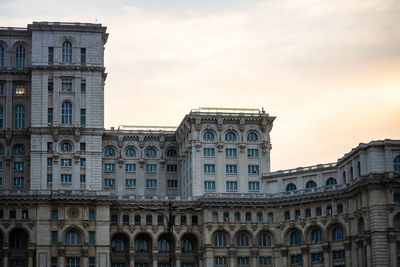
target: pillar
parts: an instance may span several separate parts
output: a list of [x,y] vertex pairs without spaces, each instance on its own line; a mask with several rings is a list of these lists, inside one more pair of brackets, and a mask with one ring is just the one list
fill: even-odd
[[257,267],[258,265],[258,261],[259,251],[257,250],[252,250],[251,253],[251,266],[253,267]]
[[203,267],[203,254],[202,253],[198,253],[198,267]]
[[308,267],[309,265],[309,247],[303,247],[301,248],[302,254],[303,266]]
[[330,267],[330,263],[331,259],[330,254],[330,247],[328,243],[327,245],[323,245],[323,251],[324,263],[324,267]]
[[366,255],[367,265],[365,266],[369,267],[372,267],[371,249],[371,238],[372,237],[368,236],[365,238],[366,246]]
[[133,250],[132,250],[130,251],[129,252],[129,267],[134,267],[134,259],[135,255]]
[[82,261],[82,266],[88,266],[89,261],[88,260],[88,249],[81,249]]
[[283,265],[281,257],[280,249],[279,248],[275,248],[274,250],[273,248],[273,258],[272,256],[273,264],[271,265],[276,266],[281,266]]
[[390,266],[397,266],[397,254],[396,239],[396,235],[394,234],[390,234],[388,237],[389,245],[389,249],[390,249],[389,253],[390,257]]
[[33,267],[33,258],[35,250],[33,249],[28,249],[28,267]]
[[[235,267],[236,257],[236,251],[234,250],[229,250],[229,267]],[[205,265],[208,266],[214,266],[212,265]]]
[[350,242],[345,242],[344,247],[345,247],[346,263],[346,267],[351,267],[352,265],[352,261],[351,244]]
[[9,251],[8,249],[4,249],[3,252],[3,265],[4,267],[8,267],[8,257]]
[[58,249],[58,253],[59,267],[64,267],[66,266],[65,261],[65,249]]
[[181,254],[180,252],[176,252],[175,254],[176,260],[176,266],[174,267],[181,267]]
[[[153,263],[153,267],[158,267],[158,251],[154,251],[153,249],[152,257]],[[172,267],[171,265],[170,267]]]
[[285,249],[281,249],[282,263],[282,267],[287,267],[288,265],[288,250],[286,247]]

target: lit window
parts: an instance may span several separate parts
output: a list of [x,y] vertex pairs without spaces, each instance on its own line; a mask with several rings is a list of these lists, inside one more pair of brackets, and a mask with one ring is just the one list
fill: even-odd
[[127,179],[126,178],[125,183],[126,188],[135,188],[136,186],[136,179]]
[[204,148],[203,151],[203,155],[206,157],[214,157],[215,155],[215,149],[213,148]]
[[306,187],[307,189],[312,188],[313,188],[317,187],[317,185],[315,181],[311,180],[306,183]]
[[207,190],[215,190],[215,182],[213,181],[205,181],[204,184],[204,189]]
[[235,133],[231,132],[227,132],[229,133],[226,133],[225,138],[226,141],[234,141],[236,140],[236,136]]
[[25,47],[21,45],[22,46],[18,46],[16,50],[16,67],[18,68],[22,68],[26,66],[26,51]]
[[21,96],[26,95],[26,88],[24,84],[17,84],[16,83],[15,88],[14,94],[17,96]]
[[213,141],[215,137],[214,138],[214,134],[210,131],[206,131],[203,135],[203,140],[208,141]]
[[233,191],[237,190],[237,182],[235,181],[229,181],[227,182],[226,183],[226,190]]
[[25,107],[21,106],[16,106],[14,110],[14,127],[18,129],[25,128]]
[[71,125],[72,123],[72,104],[69,102],[63,102],[61,109],[61,123],[65,125]]
[[225,150],[225,156],[230,157],[236,157],[237,155],[237,151],[236,149],[228,148],[226,149]]
[[72,61],[72,46],[71,42],[67,41],[65,41],[62,45],[62,62],[65,63],[71,63]]
[[22,177],[15,177],[14,180],[14,186],[19,187],[23,187],[24,185],[24,178]]
[[81,243],[80,234],[76,231],[69,231],[67,234],[67,236],[66,241],[67,245],[79,245]]
[[61,183],[72,183],[72,175],[70,174],[61,174]]
[[289,184],[288,184],[286,188],[286,192],[294,191],[298,189],[297,188],[295,184],[291,183]]
[[252,132],[248,134],[247,139],[248,141],[252,141],[253,142],[258,141],[258,137],[256,133]]

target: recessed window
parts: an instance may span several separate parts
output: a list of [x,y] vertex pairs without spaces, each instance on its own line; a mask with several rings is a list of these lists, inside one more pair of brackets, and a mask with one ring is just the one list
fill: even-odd
[[302,255],[294,255],[292,256],[291,257],[291,264],[296,265],[301,265],[302,263]]
[[53,174],[52,173],[48,173],[47,176],[47,183],[52,183],[53,181]]
[[53,123],[53,108],[48,108],[48,124],[50,127]]
[[274,221],[273,214],[273,212],[269,212],[268,215],[268,222],[271,223]]
[[213,148],[203,148],[203,155],[206,157],[214,157],[215,155],[215,149]]
[[250,212],[246,212],[245,216],[246,222],[251,222],[252,218],[252,217]]
[[14,186],[17,187],[23,187],[24,185],[24,178],[22,177],[14,177]]
[[58,219],[58,210],[55,209],[51,211],[51,219],[56,220]]
[[226,190],[229,191],[236,191],[237,189],[237,182],[235,181],[230,181],[226,182]]
[[16,219],[16,210],[13,209],[9,211],[9,219]]
[[259,246],[264,247],[270,247],[271,245],[271,238],[269,234],[264,232],[264,233],[261,234],[259,238]]
[[65,142],[61,144],[61,151],[64,152],[71,152],[72,150],[72,145],[70,143],[66,142]]
[[226,237],[224,233],[217,233],[214,238],[214,245],[217,247],[225,247],[227,245],[227,241]]
[[168,164],[167,167],[167,172],[172,173],[176,173],[177,171],[177,165],[175,164]]
[[157,172],[157,165],[155,164],[146,164],[146,172]]
[[164,216],[162,215],[158,215],[157,218],[157,224],[160,225],[164,225]]
[[340,240],[344,240],[344,231],[342,227],[338,226],[339,227],[334,228],[333,233],[333,240],[336,241]]
[[57,245],[58,241],[58,232],[56,231],[52,231],[51,234],[52,245]]
[[311,209],[307,208],[305,211],[306,217],[308,217],[306,218],[311,217]]
[[127,179],[126,178],[125,183],[126,188],[135,188],[136,186],[136,179]]
[[104,150],[104,155],[107,156],[115,156],[115,154],[116,154],[114,149],[111,147],[106,147],[105,152]]
[[87,143],[83,142],[81,143],[80,144],[80,150],[82,151],[86,151],[86,144]]
[[236,134],[232,132],[227,132],[225,136],[225,140],[228,141],[236,141]]
[[400,156],[396,156],[393,161],[393,166],[394,172],[399,173],[400,171]]
[[2,80],[0,83],[0,95],[4,95],[5,91],[5,84]]
[[272,266],[272,257],[268,257],[262,256],[263,257],[259,257],[259,262],[260,266]]
[[226,266],[227,264],[227,257],[217,256],[219,257],[215,257],[215,265],[218,266]]
[[72,79],[62,79],[62,91],[67,92],[71,92],[73,88],[72,87]]
[[125,156],[130,157],[134,157],[136,156],[136,152],[135,149],[131,148],[127,148],[125,151]]
[[337,182],[335,178],[332,177],[328,179],[326,183],[327,186],[332,186],[337,184]]
[[71,167],[72,165],[72,159],[61,159],[60,162],[61,162],[61,166],[64,167]]
[[24,162],[14,162],[13,166],[14,170],[15,170],[19,171],[24,170]]
[[213,141],[215,139],[214,134],[210,131],[206,131],[203,135],[203,140],[208,141]]
[[81,80],[81,84],[80,89],[81,93],[84,94],[86,93],[86,80]]
[[248,152],[248,157],[259,157],[258,149],[249,149],[247,150]]
[[81,126],[85,126],[86,124],[86,109],[81,109],[80,112],[80,122]]
[[4,47],[2,46],[0,46],[0,67],[4,67]]
[[317,207],[316,210],[316,216],[322,216],[322,208],[321,207]]
[[72,183],[72,175],[70,174],[61,174],[61,183]]
[[320,229],[316,229],[312,231],[311,242],[314,243],[318,243],[323,241],[323,235],[321,230]]
[[[343,204],[338,204],[337,208],[337,212],[338,214],[342,214],[344,211]],[[399,199],[400,201],[400,197],[399,195]]]
[[319,252],[321,253],[313,253],[312,256],[312,262],[315,263],[319,263],[323,262],[323,253]]
[[16,52],[16,67],[18,68],[22,68],[26,66],[26,50],[24,46],[22,45],[21,45],[17,47]]
[[149,188],[156,188],[157,186],[157,180],[155,179],[147,179],[146,182],[146,187]]
[[176,180],[168,180],[167,183],[167,187],[170,188],[177,188],[178,186],[178,181]]
[[156,157],[157,155],[157,153],[155,149],[151,148],[150,148],[146,150],[146,156],[149,157]]
[[223,215],[223,221],[225,222],[229,222],[229,212],[224,212]]
[[290,217],[290,211],[285,211],[285,220],[290,220],[291,215]]
[[54,89],[54,82],[52,77],[49,77],[48,82],[48,93],[53,93]]
[[71,42],[68,41],[64,41],[62,45],[62,62],[65,63],[71,63],[72,61],[72,46]]
[[66,240],[67,245],[80,245],[81,241],[80,234],[76,231],[69,231],[67,234]]
[[89,210],[89,220],[95,220],[95,210]]
[[306,187],[307,189],[312,188],[316,188],[317,186],[316,182],[312,180],[311,180],[306,183]]
[[25,107],[21,106],[16,106],[14,110],[14,127],[18,129],[26,128],[25,127]]
[[249,238],[247,234],[245,233],[240,233],[237,237],[237,246],[241,247],[245,247],[249,246]]
[[258,141],[258,137],[256,133],[252,132],[250,132],[247,136],[247,140],[253,142]]
[[16,145],[14,148],[13,153],[14,151],[14,155],[23,155],[25,154],[24,147],[21,145]]
[[65,125],[71,125],[72,123],[72,104],[69,102],[63,102],[61,109],[61,123]]
[[53,165],[53,159],[51,158],[47,158],[47,167],[52,167]]
[[295,217],[296,219],[300,219],[301,218],[301,214],[300,210],[295,210]]
[[186,225],[187,223],[187,219],[186,215],[182,215],[180,216],[181,220],[180,224],[182,225]]
[[225,156],[228,157],[236,157],[237,155],[237,150],[233,148],[229,148],[225,149]]
[[134,219],[135,225],[140,225],[141,223],[141,216],[139,215],[135,215]]
[[215,182],[213,181],[205,181],[204,184],[204,189],[207,190],[215,190]]
[[229,174],[236,174],[237,172],[237,165],[226,165],[226,173]]
[[21,219],[28,219],[29,217],[29,211],[27,210],[22,210],[21,215]]
[[240,266],[248,266],[250,262],[250,261],[249,257],[237,257],[237,265]]
[[86,183],[86,175],[85,174],[81,174],[80,177],[80,183],[82,184]]
[[114,172],[115,170],[115,164],[113,163],[105,163],[104,166],[104,171],[107,172]]
[[257,165],[248,165],[248,174],[258,174],[259,172],[259,166]]
[[136,172],[136,164],[131,164],[131,163],[129,164],[125,164],[125,171],[128,172]]
[[171,148],[172,149],[168,149],[166,154],[167,154],[168,157],[176,157],[177,155],[177,154],[176,150]]
[[104,186],[109,188],[114,187],[115,187],[115,179],[104,179]]
[[93,231],[89,231],[89,245],[94,245],[95,243],[95,232]]
[[241,220],[241,216],[239,212],[235,212],[234,217],[235,218],[235,222],[240,222]]
[[302,242],[302,236],[300,232],[298,231],[293,231],[291,234],[291,240],[290,238],[291,242],[291,245],[300,245]]
[[86,48],[81,48],[80,51],[80,59],[82,64],[85,64],[86,62]]
[[53,63],[54,61],[54,47],[48,47],[48,63]]
[[204,173],[215,173],[215,165],[211,164],[205,164],[204,167]]
[[111,217],[111,224],[114,225],[118,224],[118,215],[116,214],[112,214]]
[[289,192],[297,190],[297,188],[295,184],[291,183],[287,185],[286,188],[286,192]]
[[248,182],[248,190],[251,191],[259,191],[260,189],[259,182]]
[[345,259],[345,251],[334,251],[333,254],[333,259],[336,260],[340,260]]

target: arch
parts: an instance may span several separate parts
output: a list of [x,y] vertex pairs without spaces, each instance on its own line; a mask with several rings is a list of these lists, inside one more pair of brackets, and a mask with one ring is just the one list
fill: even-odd
[[16,48],[16,67],[18,68],[22,68],[26,67],[26,48],[24,44],[19,44]]
[[175,251],[175,244],[174,246],[175,240],[172,234],[166,233],[162,233],[158,238],[157,243],[157,247],[159,252],[169,252],[170,250]]
[[213,236],[212,241],[213,239],[214,246],[219,247],[225,247],[230,245],[228,241],[229,240],[230,240],[229,234],[227,232],[219,230],[220,231],[216,231],[212,236]]
[[289,183],[286,187],[286,192],[296,191],[297,190],[297,186],[293,183]]
[[215,141],[217,135],[215,131],[210,129],[206,129],[203,133],[202,137],[203,139],[203,141]]
[[114,234],[111,239],[111,248],[113,252],[127,252],[129,249],[129,237],[126,233],[120,232],[118,232]]
[[271,233],[270,233],[266,231],[262,231],[258,236],[258,245],[261,247],[268,247],[272,246],[272,237]]
[[75,229],[70,229],[70,230],[66,232],[65,239],[65,243],[68,245],[80,245],[82,242],[83,241],[81,237],[80,231],[79,231]]
[[327,179],[326,184],[328,186],[332,186],[337,184],[337,180],[335,178],[331,177]]
[[257,142],[259,139],[259,134],[258,132],[254,130],[250,130],[250,132],[249,130],[246,136],[247,141],[252,142]]
[[308,189],[312,188],[316,188],[317,186],[316,182],[313,180],[309,180],[306,184],[306,188]]
[[166,156],[169,157],[177,157],[177,151],[175,147],[171,147],[167,148],[166,152]]
[[236,235],[236,245],[239,247],[248,247],[250,244],[250,240],[249,233],[245,231],[239,231]]
[[14,109],[14,127],[18,129],[24,128],[26,127],[25,118],[26,116],[25,107],[21,105],[16,105]]
[[61,110],[61,123],[65,125],[71,125],[72,123],[73,112],[72,103],[69,101],[65,101],[62,103]]
[[103,154],[106,158],[107,157],[114,157],[116,156],[116,152],[117,150],[114,146],[110,145],[107,145],[104,147]]
[[399,173],[400,173],[400,155],[399,155],[395,157],[393,161],[393,168],[394,172]]
[[137,234],[134,239],[134,248],[136,252],[147,252],[151,251],[152,245],[152,240],[151,235],[145,232],[141,232]]
[[330,239],[330,241],[335,241],[344,240],[346,236],[346,230],[345,226],[341,223],[337,222],[333,222],[326,227],[326,237]]
[[125,148],[124,153],[126,157],[136,157],[137,153],[135,147],[133,146],[129,146]]
[[10,249],[22,249],[26,250],[28,248],[29,240],[29,235],[27,231],[25,229],[21,228],[14,228],[14,229],[10,231],[8,236],[8,241]]
[[237,136],[236,132],[230,129],[225,133],[225,136],[224,134],[225,141],[232,142],[233,142],[237,140]]
[[145,150],[145,153],[146,157],[151,158],[156,158],[158,154],[158,149],[156,147],[152,146],[148,146]]
[[12,148],[13,154],[14,156],[18,156],[25,155],[25,148],[23,144],[16,144],[15,146],[14,144],[13,150]]
[[290,245],[301,245],[302,243],[302,234],[300,230],[294,229],[290,232],[290,239],[289,241]]
[[72,63],[72,44],[69,40],[65,40],[62,44],[62,62],[65,63]]
[[181,238],[180,245],[182,253],[183,252],[196,252],[198,249],[198,239],[195,234],[191,233],[185,233]]
[[311,231],[310,240],[312,244],[317,243],[323,242],[324,238],[323,237],[323,231],[318,227],[314,227]]

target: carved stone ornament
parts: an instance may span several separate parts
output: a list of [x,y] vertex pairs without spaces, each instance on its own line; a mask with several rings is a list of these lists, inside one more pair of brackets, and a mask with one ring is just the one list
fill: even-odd
[[130,260],[134,260],[135,254],[135,252],[133,251],[131,252],[129,252],[129,258]]
[[194,146],[195,146],[197,152],[201,151],[202,144],[200,143],[202,142],[196,142]]
[[79,128],[75,128],[74,134],[74,138],[76,142],[79,142],[80,140],[80,133],[81,135],[80,130]]
[[57,221],[57,225],[59,228],[63,228],[65,224],[65,221],[63,220],[59,220]]
[[68,217],[72,219],[74,219],[78,217],[79,215],[79,210],[77,208],[73,207],[74,208],[69,208],[68,211]]
[[213,228],[212,224],[209,224],[206,226],[208,231],[211,232]]
[[235,224],[230,224],[229,227],[229,228],[232,232],[235,228]]
[[28,226],[30,229],[34,229],[33,228],[35,224],[35,222],[33,221],[29,221]]
[[88,257],[88,249],[81,249],[81,255],[84,257]]
[[4,228],[7,229],[10,225],[9,221],[4,221],[3,224]]
[[223,150],[224,144],[219,142],[218,144],[217,142],[217,148],[219,152],[222,152]]
[[145,161],[142,157],[141,160],[140,158],[138,162],[140,166],[142,169],[145,163]]
[[280,251],[282,256],[288,256],[288,249],[284,248],[285,249],[281,249],[281,251]]
[[152,231],[155,233],[157,233],[158,229],[159,228],[155,225],[152,226]]
[[89,221],[85,220],[82,222],[82,225],[85,229],[89,227]]
[[61,248],[59,249],[58,249],[57,253],[59,257],[65,257],[65,253],[66,253],[65,249]]

